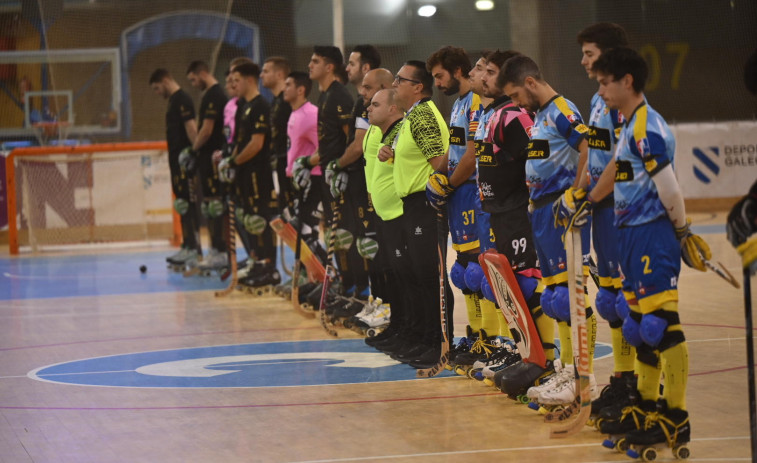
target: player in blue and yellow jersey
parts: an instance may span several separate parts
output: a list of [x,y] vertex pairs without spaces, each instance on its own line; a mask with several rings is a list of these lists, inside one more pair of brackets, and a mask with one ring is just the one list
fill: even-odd
[[[629,391],[635,387],[634,365],[635,349],[623,337],[621,328],[623,321],[615,306],[627,304],[621,291],[617,233],[614,223],[614,196],[610,195],[592,209],[592,239],[597,258],[597,269],[599,284],[594,306],[599,315],[609,323],[613,350],[614,373],[610,378],[610,383],[592,405],[592,414],[597,415],[603,407],[611,405],[615,406],[628,399]],[[596,94],[592,97],[589,121],[588,146],[588,176],[583,178],[589,189],[593,188],[607,165],[612,160],[623,119],[622,114],[616,109],[608,108],[600,96]],[[592,25],[579,32],[577,40],[582,52],[581,64],[592,81],[597,80],[592,68],[593,64],[603,52],[612,48],[627,46],[628,42],[624,28],[616,24],[604,22]]]
[[514,383],[502,385],[502,376],[518,377],[516,383],[530,385],[539,377],[551,372],[551,362],[554,358],[554,323],[552,319],[544,317],[540,305],[541,288],[539,284],[540,275],[527,208],[529,196],[525,178],[526,149],[533,124],[533,116],[512,102],[498,82],[501,67],[508,59],[519,54],[513,50],[502,51],[498,50],[489,54],[484,67],[483,86],[484,96],[493,100],[486,110],[476,136],[479,184],[483,210],[490,215],[490,224],[497,251],[506,256],[514,271],[527,306],[522,309],[527,310],[537,329],[540,339],[533,342],[542,344],[548,364],[544,366],[529,362],[516,363],[508,373],[497,374],[513,363],[505,361],[483,368],[483,376],[492,377],[495,384],[499,383],[500,388],[509,392],[525,392]]
[[[469,76],[471,69],[470,59],[464,48],[445,46],[433,53],[426,61],[427,70],[432,74],[436,87],[447,95],[459,95],[453,104],[449,122],[450,137],[446,171],[437,171],[429,179],[427,190],[428,201],[436,208],[447,207],[448,217],[453,249],[457,252],[457,260],[450,270],[450,281],[462,290],[465,298],[469,324],[474,332],[479,329],[480,342],[490,343],[500,330],[496,308],[492,302],[483,300],[480,293],[480,285],[483,273],[478,263],[478,256],[480,249],[479,222],[484,222],[481,228],[489,230],[483,215],[476,183],[476,164],[474,138],[483,108],[479,95],[472,91]],[[455,355],[451,362],[460,367],[455,370],[464,375],[476,360],[478,347],[464,356]],[[481,349],[479,354],[485,354],[485,350]],[[488,233],[483,237],[488,240]]]
[[[543,403],[569,403],[576,397],[575,382],[572,376],[573,353],[571,346],[571,332],[567,322],[570,318],[569,297],[566,257],[562,239],[566,226],[555,221],[552,209],[553,205],[568,189],[577,187],[587,165],[588,149],[588,129],[574,104],[559,94],[543,79],[538,66],[530,57],[519,55],[507,60],[500,72],[499,81],[506,95],[510,97],[514,104],[536,113],[530,141],[527,148],[526,179],[529,188],[531,219],[535,245],[545,288],[541,296],[542,310],[549,316],[557,319],[561,349],[560,359],[565,371],[560,380],[554,382],[553,390],[541,392],[540,397]],[[593,396],[597,390],[593,374],[593,355],[596,325],[596,318],[587,302],[586,314],[589,344],[589,369]],[[583,251],[585,263],[588,259],[590,241],[587,227],[583,237]]]
[[[602,422],[601,432],[612,434],[626,434],[626,441],[632,445],[645,446],[657,443],[666,443],[675,450],[690,440],[690,427],[685,397],[688,373],[688,349],[679,319],[677,282],[682,258],[687,265],[701,271],[705,270],[704,260],[711,257],[709,247],[701,238],[690,231],[682,195],[673,170],[675,141],[669,128],[662,117],[647,104],[643,91],[647,76],[647,66],[640,54],[628,48],[616,48],[604,52],[592,67],[600,85],[599,93],[609,108],[619,110],[626,120],[618,139],[614,163],[610,163],[594,187],[577,206],[577,213],[570,219],[577,223],[596,204],[614,191],[615,224],[618,228],[621,268],[624,276],[623,289],[631,311],[624,318],[622,330],[625,337],[637,350],[635,370],[638,375],[638,397],[634,407],[629,407],[614,421]],[[659,385],[664,372],[664,389],[661,396]]]

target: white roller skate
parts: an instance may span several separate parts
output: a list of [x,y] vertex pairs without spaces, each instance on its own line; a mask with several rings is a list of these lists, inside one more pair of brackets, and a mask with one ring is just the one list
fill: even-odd
[[391,314],[390,306],[382,304],[382,299],[378,298],[366,304],[366,313],[356,316],[353,326],[361,330],[364,335],[368,337],[373,337],[379,334],[389,325]]
[[228,268],[228,255],[225,253],[221,253],[212,248],[208,255],[198,267],[200,274],[204,276],[210,276],[214,273],[220,275],[224,273]]
[[[537,403],[547,406],[565,405],[573,403],[577,397],[575,373],[575,369],[573,365],[566,365],[561,372],[562,380],[556,380],[552,387],[541,391],[536,399]],[[594,374],[589,374],[590,385],[590,389],[592,400],[598,396],[597,385]]]
[[536,402],[540,394],[544,391],[554,388],[556,383],[565,381],[565,375],[568,374],[562,372],[566,370],[559,359],[555,359],[553,363],[555,372],[542,383],[537,386],[533,386],[529,388],[526,394],[528,398],[535,402]]

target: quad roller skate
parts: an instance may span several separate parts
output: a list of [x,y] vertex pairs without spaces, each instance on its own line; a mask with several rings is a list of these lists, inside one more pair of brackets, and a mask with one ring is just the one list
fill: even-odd
[[[599,430],[599,424],[601,420],[614,417],[617,418],[623,408],[630,405],[630,395],[636,388],[636,377],[633,371],[619,372],[610,377],[610,381],[608,385],[604,387],[599,394],[598,398],[592,401],[591,417],[587,424],[595,427]],[[602,410],[606,411],[602,415]]]
[[167,257],[166,256],[167,268],[168,268],[175,272],[183,271],[183,263],[187,257],[188,249],[182,247],[179,251]]
[[273,290],[276,285],[280,284],[281,280],[280,274],[274,267],[269,265],[257,276],[249,275],[244,279],[240,281],[240,283],[248,293],[258,297],[268,296],[273,294]]
[[497,387],[510,398],[524,404],[528,403],[530,400],[526,394],[529,387],[540,384],[548,377],[554,373],[554,369],[552,361],[547,361],[545,368],[533,363],[522,360],[494,374],[494,382]]
[[477,360],[472,366],[469,376],[479,381],[484,381],[486,378],[484,370],[487,370],[490,378],[494,375],[494,369],[499,368],[501,369],[513,364],[521,359],[516,346],[510,342],[505,342],[503,345],[493,352],[489,358]]
[[646,461],[655,461],[660,449],[667,447],[671,449],[674,458],[683,460],[689,458],[690,452],[687,444],[690,440],[691,427],[688,412],[680,409],[667,409],[666,402],[662,400],[657,403],[657,411],[647,415],[642,428],[629,432],[626,436],[626,441],[629,447],[626,453],[629,457]]
[[477,340],[480,333],[477,331],[473,331],[469,324],[466,327],[466,336],[460,339],[456,345],[451,349],[448,355],[448,363],[445,365],[445,369],[450,370],[454,370],[456,363],[456,359],[458,355],[469,352],[471,347],[475,342]]
[[458,354],[455,359],[455,367],[454,371],[461,376],[466,376],[472,378],[470,375],[473,365],[476,361],[489,359],[495,351],[504,346],[504,341],[498,336],[488,336],[484,329],[480,329],[478,338],[476,339],[468,352]]
[[308,311],[316,311],[319,309],[323,285],[321,281],[306,283],[299,288],[299,301],[302,308]]
[[327,306],[326,311],[326,315],[330,317],[330,321],[332,325],[337,326],[341,325],[346,328],[351,328],[349,319],[364,309],[368,302],[369,298],[369,288],[366,287],[363,291],[352,290],[347,292],[348,297],[345,303],[334,306]]
[[[532,400],[529,404],[529,408],[535,409],[545,416],[545,421],[550,422],[563,420],[569,417],[571,413],[577,410],[577,403],[578,392],[576,389],[576,373],[574,365],[566,365],[548,381],[537,387],[530,388],[526,395]],[[590,383],[590,389],[592,397],[596,396],[596,391],[597,387],[594,375],[590,373],[589,377]]]
[[180,252],[166,259],[168,263],[168,267],[174,272],[183,274],[197,266],[199,263],[199,253],[195,250],[183,248]]
[[[225,273],[228,269],[228,255],[211,249],[207,257],[198,265],[195,268],[191,269],[193,274],[208,277],[214,275],[218,275],[219,277]],[[188,276],[186,271],[184,276]]]
[[381,298],[374,299],[371,297],[362,312],[353,317],[350,322],[350,327],[368,337],[374,337],[383,332],[389,324],[391,315],[391,311],[389,306],[383,304]]
[[290,301],[292,292],[292,287],[293,283],[294,283],[300,286],[308,282],[308,278],[306,273],[301,273],[295,283],[294,281],[294,277],[276,286],[273,291],[275,295],[282,297]]
[[[488,386],[494,386],[494,375],[498,372],[522,360],[520,355],[517,350],[517,347],[513,347],[511,351],[501,351],[492,356],[488,363],[483,366],[480,371],[474,372],[474,379],[481,380]],[[476,369],[476,365],[474,362],[474,369]]]
[[656,402],[651,400],[641,401],[638,395],[638,391],[634,391],[630,397],[630,405],[623,408],[619,417],[615,420],[609,419],[599,421],[599,429],[602,434],[606,434],[609,436],[601,444],[606,448],[613,449],[620,453],[626,452],[629,448],[629,444],[627,440],[626,435],[632,431],[643,428],[645,424],[646,416],[656,411]]

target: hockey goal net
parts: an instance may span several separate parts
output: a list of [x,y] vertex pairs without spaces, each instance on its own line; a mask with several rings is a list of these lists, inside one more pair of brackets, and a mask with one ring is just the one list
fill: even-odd
[[175,240],[177,222],[173,215],[168,155],[165,142],[133,143],[104,144],[69,147],[41,147],[14,149],[6,160],[8,199],[8,231],[10,254],[18,254],[20,250],[42,251],[59,250],[71,246],[150,242]]

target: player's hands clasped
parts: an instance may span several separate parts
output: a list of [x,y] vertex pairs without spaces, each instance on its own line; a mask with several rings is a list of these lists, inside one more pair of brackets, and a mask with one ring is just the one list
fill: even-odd
[[449,182],[447,175],[442,172],[437,171],[432,174],[429,177],[426,188],[426,196],[431,206],[438,210],[442,208],[447,202],[447,197],[456,189]]
[[587,224],[593,207],[593,203],[590,199],[587,191],[581,188],[577,188],[570,187],[564,192],[562,196],[553,203],[554,226],[557,227],[561,225],[569,228],[574,227],[582,227]]

